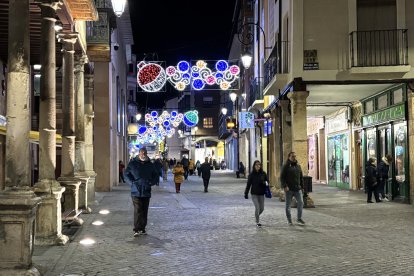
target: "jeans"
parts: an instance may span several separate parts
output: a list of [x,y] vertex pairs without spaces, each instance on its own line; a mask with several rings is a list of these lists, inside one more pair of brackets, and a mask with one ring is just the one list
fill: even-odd
[[136,197],[132,196],[132,200],[134,205],[134,229],[132,229],[136,232],[145,230],[147,223],[148,211],[150,199],[149,197]]
[[381,197],[384,198],[386,197],[385,192],[385,187],[386,179],[380,179],[380,181],[378,181],[378,193],[381,194]]
[[286,202],[286,214],[288,221],[291,221],[291,203],[293,196],[294,196],[297,202],[297,220],[302,219],[303,202],[303,198],[302,191],[292,191],[288,190],[290,191],[285,192]]
[[187,179],[189,174],[189,170],[188,167],[184,167],[184,177],[186,181]]
[[260,214],[264,211],[264,195],[256,195],[252,194],[251,196],[253,203],[255,207],[255,215],[256,223],[259,223],[259,218]]

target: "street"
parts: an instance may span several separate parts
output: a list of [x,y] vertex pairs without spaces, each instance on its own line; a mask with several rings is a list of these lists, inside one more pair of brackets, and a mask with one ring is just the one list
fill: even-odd
[[[262,229],[255,226],[253,202],[243,197],[247,179],[237,179],[234,173],[213,170],[208,193],[204,193],[201,177],[193,176],[183,183],[180,194],[176,194],[170,172],[167,182],[161,182],[160,186],[153,188],[147,227],[148,235],[133,238],[132,223],[133,209],[128,185],[122,184],[107,193],[97,193],[97,204],[92,206],[93,214],[81,215],[85,223],[71,238],[71,242],[64,246],[35,246],[32,263],[45,275],[276,275],[414,275],[414,210],[412,206],[398,203],[367,204],[364,192],[346,191],[315,184],[311,195],[317,208],[304,210],[305,227],[295,224],[297,210],[292,208],[293,226],[289,226],[285,216],[284,203],[275,198],[265,200],[265,210],[261,217]],[[78,242],[89,237],[97,242],[91,245],[83,245]],[[91,223],[98,220],[105,224],[98,226]],[[103,209],[109,210],[109,214],[98,214]]]

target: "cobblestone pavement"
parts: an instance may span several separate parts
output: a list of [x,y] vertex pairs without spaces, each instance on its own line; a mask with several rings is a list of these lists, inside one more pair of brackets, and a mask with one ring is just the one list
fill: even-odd
[[[192,175],[182,186],[181,194],[176,194],[171,179],[154,188],[149,213],[148,235],[134,238],[132,230],[133,209],[128,185],[120,185],[108,193],[97,193],[98,203],[94,206],[92,214],[82,216],[86,223],[71,237],[71,242],[64,246],[35,246],[33,262],[44,275],[256,275],[414,275],[414,209],[411,205],[396,203],[367,204],[364,192],[343,191],[321,185],[314,185],[312,196],[317,208],[304,210],[305,226],[287,225],[284,210],[284,204],[275,198],[265,200],[265,210],[261,218],[262,228],[256,228],[254,221],[254,208],[252,202],[243,198],[246,179],[235,179],[234,174],[213,171],[208,194],[204,193],[201,179]],[[94,239],[96,243],[87,247],[78,242],[87,237]],[[91,225],[96,219],[105,222],[100,226]],[[106,215],[97,213],[104,208],[111,212]],[[296,219],[296,209],[292,209],[292,216]]]

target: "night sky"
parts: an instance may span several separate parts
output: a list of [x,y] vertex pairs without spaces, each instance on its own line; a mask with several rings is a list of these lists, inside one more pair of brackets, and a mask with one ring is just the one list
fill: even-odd
[[[136,55],[138,61],[142,60],[146,54],[146,60],[153,60],[166,61],[166,65],[176,65],[179,60],[196,60],[200,59],[207,60],[227,59],[230,48],[230,41],[233,24],[233,16],[236,0],[213,0],[205,1],[183,0],[166,0],[162,1],[152,0],[128,0],[135,46],[133,50]],[[139,93],[138,102],[139,107],[158,108],[164,106],[164,101],[179,95],[180,94],[167,83],[165,93]]]

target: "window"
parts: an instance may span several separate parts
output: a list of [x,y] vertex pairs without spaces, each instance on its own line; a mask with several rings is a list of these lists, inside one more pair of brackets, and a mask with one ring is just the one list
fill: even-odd
[[384,94],[384,95],[379,96],[377,100],[377,109],[382,109],[388,106],[388,94]]
[[203,128],[213,128],[213,118],[211,117],[206,117],[208,118],[203,118]]
[[399,103],[403,101],[403,89],[401,88],[399,89],[394,91],[393,94],[393,103],[395,104]]
[[203,97],[203,104],[206,105],[212,105],[213,103],[213,97],[209,96],[205,97]]
[[374,111],[373,100],[369,100],[371,101],[367,101],[365,104],[365,114],[366,114],[370,113]]

